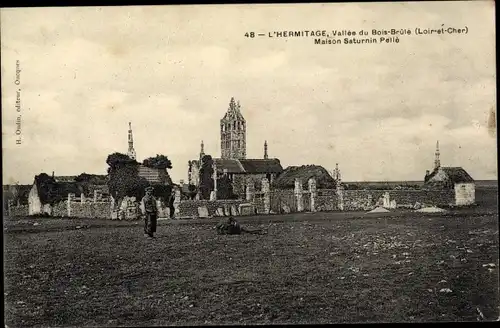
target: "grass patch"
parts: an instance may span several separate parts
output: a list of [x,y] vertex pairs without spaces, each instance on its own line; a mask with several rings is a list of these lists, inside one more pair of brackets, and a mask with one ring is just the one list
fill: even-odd
[[498,236],[497,213],[475,211],[468,217],[460,216],[460,211],[450,215],[359,216],[355,219],[330,213],[265,217],[242,219],[249,228],[268,227],[268,235],[219,236],[212,228],[213,222],[177,224],[159,224],[157,240],[144,239],[141,223],[132,222],[44,219],[35,228],[29,218],[5,222],[5,322],[9,327],[60,326],[246,324],[432,321],[476,321],[478,307],[487,319],[496,320],[499,314],[498,263]]

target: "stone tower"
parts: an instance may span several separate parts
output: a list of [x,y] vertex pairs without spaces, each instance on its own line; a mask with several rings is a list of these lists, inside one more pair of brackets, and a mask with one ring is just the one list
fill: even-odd
[[131,159],[135,160],[136,158],[136,153],[133,146],[133,137],[131,125],[131,122],[129,122],[128,139],[128,152],[127,154]]
[[239,101],[236,103],[233,96],[230,101],[228,110],[224,116],[220,121],[221,135],[221,158],[226,159],[246,159],[246,122],[241,113]]
[[434,165],[435,169],[439,169],[440,165],[440,156],[439,145],[439,141],[437,141],[436,146],[435,158]]

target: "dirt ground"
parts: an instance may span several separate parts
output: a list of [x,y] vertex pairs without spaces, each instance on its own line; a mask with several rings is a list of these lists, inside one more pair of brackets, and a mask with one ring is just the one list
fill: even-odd
[[116,326],[258,324],[451,321],[497,320],[499,316],[498,233],[498,210],[453,211],[449,214],[396,213],[363,215],[323,213],[241,218],[240,223],[249,228],[260,228],[268,231],[266,235],[217,236],[213,228],[217,220],[160,222],[156,240],[145,239],[140,222],[52,219],[4,219],[5,322],[8,327],[57,326]]

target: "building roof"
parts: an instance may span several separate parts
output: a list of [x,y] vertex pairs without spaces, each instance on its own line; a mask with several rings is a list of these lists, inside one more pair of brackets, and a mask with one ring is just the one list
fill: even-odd
[[141,164],[141,165],[138,166],[138,173],[139,177],[146,179],[149,183],[171,185],[172,181],[166,169],[153,168],[145,166]]
[[461,167],[439,167],[439,169],[433,171],[427,178],[427,184],[445,184],[452,185],[458,183],[474,183],[474,179]]
[[246,173],[279,173],[283,172],[283,168],[280,163],[279,159],[240,159],[239,161],[243,168]]
[[213,161],[214,161],[218,171],[223,172],[225,168],[226,169],[228,173],[245,173],[245,171],[239,160],[235,159],[228,159],[214,158]]
[[[278,159],[230,159],[212,158],[215,164],[218,172],[224,172],[224,170],[231,174],[259,174],[276,173],[280,173],[284,171]],[[198,165],[199,161],[197,160],[190,161],[195,165]]]
[[35,182],[39,197],[42,204],[53,204],[67,199],[68,194],[72,193],[78,197],[83,192],[76,182],[56,182],[53,180],[42,184]]
[[58,182],[74,182],[77,176],[54,176],[55,181]]
[[315,178],[317,188],[332,189],[336,187],[336,182],[334,178],[330,176],[327,170],[321,166],[315,165],[304,165],[302,166],[292,166],[288,167],[273,181],[272,186],[278,189],[290,189],[294,188],[295,184],[295,179],[301,179],[303,186],[303,188],[307,188],[309,178]]

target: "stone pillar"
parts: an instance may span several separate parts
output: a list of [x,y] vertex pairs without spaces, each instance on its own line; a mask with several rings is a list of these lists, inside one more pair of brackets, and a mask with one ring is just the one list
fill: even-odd
[[338,207],[340,211],[343,211],[344,209],[344,190],[341,179],[341,175],[340,171],[338,167],[338,163],[337,162],[335,171],[336,185],[336,189],[338,200]]
[[[215,161],[213,163],[213,171],[214,189],[214,193],[213,200],[216,200],[217,198],[217,167]],[[212,196],[211,197],[212,199]]]
[[255,197],[255,186],[254,182],[250,179],[247,180],[246,191],[246,200],[250,202],[253,202]]
[[9,199],[8,202],[8,215],[11,216],[12,210],[11,208],[13,203],[13,200]]
[[68,217],[71,217],[71,204],[75,196],[75,194],[71,193],[68,194],[67,207],[67,213]]
[[302,212],[304,209],[303,199],[302,197],[303,195],[302,182],[299,178],[295,179],[295,187],[294,191],[297,203],[297,210],[298,212]]
[[390,196],[388,192],[385,192],[383,196],[383,207],[386,208],[390,208],[391,204],[390,203]]
[[264,212],[265,214],[269,214],[270,212],[270,184],[267,178],[263,178],[262,181],[263,203],[264,201]]
[[311,212],[316,212],[315,201],[315,200],[317,196],[317,190],[316,179],[312,178],[311,177],[308,181],[308,184],[310,195]]
[[344,210],[344,190],[343,186],[339,186],[338,188],[337,186],[338,205],[339,210],[342,211]]
[[193,182],[192,173],[192,165],[193,165],[191,161],[188,161],[188,183],[190,186]]
[[175,192],[174,207],[175,210],[174,211],[175,216],[179,216],[178,215],[180,211],[181,193],[179,189],[177,188],[175,188]]
[[81,203],[85,203],[86,201],[86,199],[84,193],[81,193],[81,198],[80,196]]
[[118,212],[119,211],[115,210],[116,202],[113,196],[110,195],[110,203],[111,219],[118,219]]

